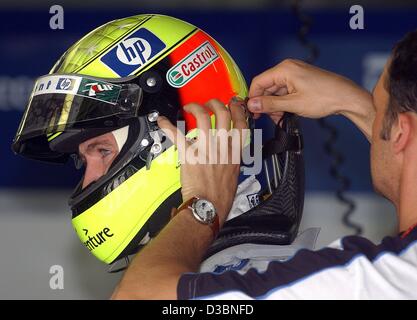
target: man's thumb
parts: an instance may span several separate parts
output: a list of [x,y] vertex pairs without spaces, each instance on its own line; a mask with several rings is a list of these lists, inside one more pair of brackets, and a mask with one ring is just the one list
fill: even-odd
[[251,98],[249,99],[247,104],[250,111],[254,113],[262,113],[285,112],[295,112],[291,105],[291,99],[286,95],[284,96],[262,96]]

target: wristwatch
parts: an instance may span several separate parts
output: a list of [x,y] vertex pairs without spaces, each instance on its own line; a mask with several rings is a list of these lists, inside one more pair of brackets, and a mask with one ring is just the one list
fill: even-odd
[[201,198],[196,197],[192,197],[192,198],[184,202],[176,211],[173,215],[174,216],[181,211],[187,208],[190,209],[194,217],[198,222],[202,224],[207,225],[212,229],[214,238],[216,238],[219,231],[219,218],[217,212],[213,203],[208,200]]

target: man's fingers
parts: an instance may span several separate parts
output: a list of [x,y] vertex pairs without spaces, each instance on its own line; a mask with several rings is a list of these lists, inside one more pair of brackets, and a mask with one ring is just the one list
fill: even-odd
[[231,114],[233,125],[232,138],[232,142],[235,141],[235,137],[237,137],[238,145],[232,144],[232,159],[233,163],[238,163],[240,160],[241,152],[245,143],[247,137],[248,131],[247,114],[244,104],[244,101],[236,97],[235,97],[230,100],[229,107]]
[[163,116],[159,116],[157,120],[158,125],[168,138],[170,140],[176,145],[180,153],[180,156],[183,156],[184,154],[187,143],[184,134],[165,117]]
[[296,93],[292,94],[288,94],[283,96],[260,96],[253,98],[249,99],[248,104],[248,108],[251,112],[256,113],[265,113],[284,112],[288,112],[297,113],[298,109],[298,104],[295,103],[297,95]]
[[198,129],[208,135],[211,124],[209,113],[200,105],[195,103],[192,103],[185,105],[183,109],[187,112],[192,114],[196,119]]
[[253,78],[253,79],[250,86],[248,96],[250,97],[254,97],[263,95],[265,91],[266,90],[275,86],[276,86],[274,79],[271,73],[271,69],[270,69]]
[[282,88],[280,88],[276,85],[272,85],[274,86],[265,89],[262,95],[276,95],[276,91],[277,92]]
[[280,96],[287,95],[288,93],[288,88],[286,87],[282,87],[278,89],[274,92],[275,95]]
[[265,94],[265,91],[277,90],[281,88],[287,88],[287,80],[285,74],[285,66],[289,63],[283,62],[276,66],[265,71],[254,78],[251,83],[249,91],[249,97],[261,96]]
[[243,100],[235,97],[233,98],[232,98],[229,104],[229,107],[231,115],[231,119],[233,123],[233,128],[235,128],[239,130],[246,129],[247,129],[247,119],[246,121],[247,116],[245,111],[244,102]]
[[229,132],[231,125],[231,114],[229,109],[220,101],[216,99],[213,99],[206,103],[206,106],[210,108],[213,112],[215,114],[216,122],[216,129],[224,129]]

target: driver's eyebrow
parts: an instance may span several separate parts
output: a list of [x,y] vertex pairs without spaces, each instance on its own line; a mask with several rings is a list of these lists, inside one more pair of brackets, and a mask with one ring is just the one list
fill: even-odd
[[[88,144],[86,148],[83,150],[87,150],[86,151],[90,149],[90,150],[95,148],[98,146],[110,147],[111,149],[113,146],[113,145],[109,140],[105,139],[104,140],[94,141]],[[85,152],[82,152],[79,148],[78,150],[78,155],[84,163],[85,161],[85,155],[84,157]]]
[[107,141],[95,141],[97,142],[93,142],[89,144],[88,143],[87,149],[94,148],[96,148],[97,146],[101,146],[112,147],[113,146],[111,142]]

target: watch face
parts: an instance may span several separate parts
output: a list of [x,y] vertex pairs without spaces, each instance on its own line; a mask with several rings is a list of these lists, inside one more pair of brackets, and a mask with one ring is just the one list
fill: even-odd
[[216,211],[214,205],[210,202],[204,199],[200,199],[195,202],[193,206],[196,214],[201,222],[208,224],[214,222],[215,217],[216,215]]

